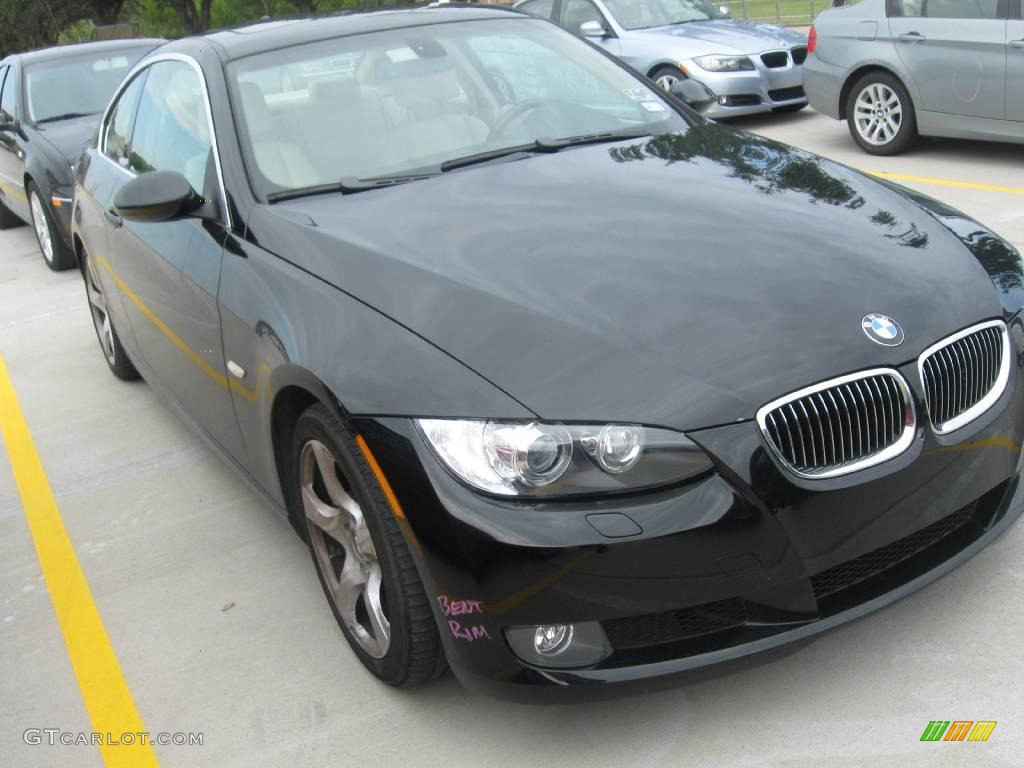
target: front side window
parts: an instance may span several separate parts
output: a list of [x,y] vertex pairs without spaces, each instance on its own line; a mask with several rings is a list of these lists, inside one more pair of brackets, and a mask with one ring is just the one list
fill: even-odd
[[103,113],[113,94],[127,73],[150,48],[146,46],[103,53],[74,56],[27,64],[25,73],[28,120],[37,124]]
[[209,114],[199,75],[189,64],[176,61],[162,61],[151,66],[140,96],[137,116],[131,140],[128,167],[137,173],[144,173],[156,170],[180,172],[197,192],[202,193],[206,188],[207,170],[211,156],[212,144],[209,128]]
[[529,0],[516,6],[518,10],[522,10],[534,15],[550,20],[553,16],[554,4],[554,0]]
[[[239,133],[254,186],[264,194],[338,183],[342,180],[443,172],[446,162],[535,142],[621,132],[652,134],[687,130],[688,123],[665,97],[585,43],[556,26],[529,18],[499,18],[389,30],[308,44],[240,59],[227,67],[232,96],[240,120]],[[355,61],[349,72],[312,65],[325,58]]]
[[630,30],[651,28],[685,23],[700,22],[723,18],[717,7],[706,0],[605,0],[609,11],[620,25]]
[[121,94],[112,109],[106,126],[103,145],[105,154],[122,165],[127,166],[129,159],[129,144],[136,111],[141,95],[146,77],[146,72],[142,72],[134,78],[131,83]]
[[582,24],[589,22],[596,22],[604,28],[605,22],[602,15],[595,5],[589,0],[563,0],[563,26],[574,32],[578,32]]
[[16,96],[17,92],[17,71],[12,67],[6,67],[6,76],[0,75],[0,80],[3,84],[3,89],[0,93],[0,121],[9,123],[15,120],[17,113],[16,104],[17,100]]

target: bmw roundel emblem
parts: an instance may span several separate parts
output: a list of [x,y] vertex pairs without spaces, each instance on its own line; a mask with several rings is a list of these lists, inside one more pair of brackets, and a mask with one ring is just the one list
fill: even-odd
[[886,315],[873,313],[865,316],[862,321],[862,327],[868,338],[881,345],[893,347],[901,345],[905,338],[904,331],[898,323]]

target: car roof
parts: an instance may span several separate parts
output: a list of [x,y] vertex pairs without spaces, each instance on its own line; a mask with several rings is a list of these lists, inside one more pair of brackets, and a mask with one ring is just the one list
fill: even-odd
[[86,54],[112,52],[148,46],[152,48],[162,44],[167,41],[159,38],[132,38],[106,41],[90,42],[58,46],[10,55],[5,61],[9,63],[16,59],[23,64],[54,60]]
[[[199,39],[214,44],[223,60],[231,60],[271,50],[340,37],[394,29],[442,23],[483,19],[533,17],[506,7],[476,5],[409,8],[396,10],[383,10],[283,20],[265,21],[207,34]],[[184,49],[189,47],[187,39],[169,44],[164,50],[172,51],[180,47]],[[191,38],[193,44],[198,38]]]

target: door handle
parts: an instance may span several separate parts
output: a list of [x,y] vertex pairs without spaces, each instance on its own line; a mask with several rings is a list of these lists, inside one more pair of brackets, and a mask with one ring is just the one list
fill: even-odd
[[106,217],[111,224],[115,227],[121,227],[123,223],[123,219],[117,212],[112,209],[109,209],[104,212]]
[[1013,40],[1008,43],[1012,48],[1024,49],[1024,38],[1019,40]]
[[897,39],[902,42],[915,43],[926,42],[927,37],[917,32],[910,32],[898,35]]

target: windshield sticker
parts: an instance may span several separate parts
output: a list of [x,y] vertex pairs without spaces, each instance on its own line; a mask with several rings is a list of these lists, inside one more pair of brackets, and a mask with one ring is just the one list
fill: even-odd
[[640,104],[646,111],[655,113],[662,112],[666,112],[667,108],[660,102],[654,101],[641,101]]

